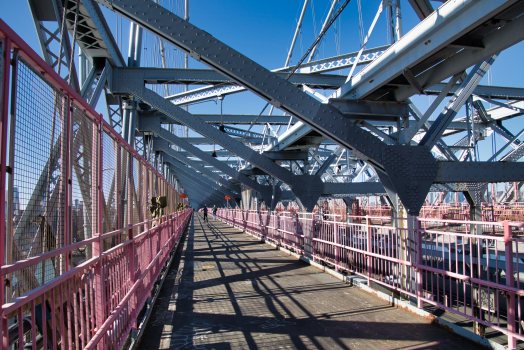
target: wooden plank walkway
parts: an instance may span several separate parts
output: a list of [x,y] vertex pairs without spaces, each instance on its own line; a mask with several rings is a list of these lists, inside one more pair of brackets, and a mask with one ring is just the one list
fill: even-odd
[[192,221],[178,259],[173,263],[138,349],[385,349],[479,349],[479,345],[431,324],[427,321],[408,312],[394,307],[356,288],[348,286],[337,279],[287,255],[219,221],[204,222],[201,215],[197,214]]

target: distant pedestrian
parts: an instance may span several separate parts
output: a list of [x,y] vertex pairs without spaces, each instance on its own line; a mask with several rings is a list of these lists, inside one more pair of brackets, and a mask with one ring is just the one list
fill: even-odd
[[208,222],[208,209],[206,204],[204,204],[203,212],[204,214],[204,221]]
[[215,204],[214,207],[212,209],[213,216],[213,220],[216,220],[216,217],[217,209]]

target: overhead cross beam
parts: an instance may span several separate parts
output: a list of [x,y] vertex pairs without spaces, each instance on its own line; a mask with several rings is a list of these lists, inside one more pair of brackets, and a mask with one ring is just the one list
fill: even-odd
[[170,159],[174,159],[189,166],[204,175],[223,186],[239,194],[241,191],[239,186],[221,177],[217,174],[208,169],[194,161],[189,159],[178,152],[169,147],[169,143],[163,139],[153,139],[153,151],[159,151],[164,152]]
[[[167,130],[162,128],[158,120],[148,117],[150,118],[140,118],[139,123],[139,129],[144,132],[153,132],[161,138],[183,149],[187,152],[207,163],[227,175],[260,193],[262,197],[267,203],[271,203],[271,188],[264,186],[244,175],[238,172],[224,163],[218,160],[207,153],[194,146]],[[160,145],[159,147],[163,147],[164,152],[176,157],[175,151],[166,149],[164,145]],[[234,187],[235,192],[239,193],[238,187]],[[183,161],[187,164],[189,160]]]
[[[402,101],[419,92],[412,86],[401,76],[406,68],[410,69],[423,90],[428,88],[500,52],[524,39],[524,17],[520,16],[524,10],[522,4],[515,0],[466,0],[462,2],[448,1],[425,19],[413,30],[405,35],[388,49],[381,57],[367,66],[336,92],[332,97],[359,99],[380,99]],[[479,37],[483,46],[474,48],[452,45],[456,40],[472,36]]]
[[173,157],[166,153],[163,157],[163,162],[171,164],[178,171],[174,172],[177,173],[182,172],[190,178],[204,186],[204,188],[212,188],[219,191],[224,195],[239,199],[241,196],[232,192],[228,190],[216,183],[208,179],[208,178],[189,168],[184,164]]
[[[403,146],[388,146],[377,137],[348,120],[335,107],[323,104],[288,82],[191,24],[160,6],[149,1],[129,0],[112,1],[108,0],[96,0],[105,6],[140,24],[156,35],[178,47],[193,57],[240,84],[285,112],[296,117],[317,131],[327,136],[351,151],[355,155],[369,162],[379,171],[387,172],[391,176],[402,177],[402,189],[399,195],[410,212],[418,213],[437,171],[437,165],[429,150],[423,147],[408,147],[410,151],[397,148]],[[313,207],[322,192],[322,183],[319,177],[305,175],[295,176],[266,158],[237,142],[233,148],[230,139],[225,139],[217,129],[210,130],[202,126],[208,124],[198,121],[197,131],[224,147],[233,151],[291,187],[293,191],[306,207]],[[182,110],[171,104],[153,92],[144,88],[144,82],[139,82],[131,76],[124,76],[120,73],[113,75],[112,81],[113,89],[117,86],[139,98],[165,113],[177,119]],[[406,186],[416,188],[418,194],[416,198],[406,192]],[[190,124],[196,124],[190,120],[183,123],[193,128]]]
[[[172,13],[161,6],[148,1],[130,0],[113,1],[107,0],[96,0],[103,5],[142,25],[153,33],[188,53],[194,58],[240,84],[277,107],[309,124],[315,129],[327,135],[348,148],[355,154],[371,162],[378,167],[383,169],[381,164],[383,143],[377,138],[350,122],[335,108],[321,103],[296,87],[213,37],[209,34]],[[118,79],[124,78],[120,73]]]
[[[177,46],[197,60],[207,65],[298,119],[322,135],[333,140],[370,164],[381,174],[381,178],[387,177],[410,213],[416,215],[437,175],[438,165],[426,146],[390,146],[370,132],[351,122],[335,107],[321,103],[286,81],[162,7],[149,1],[127,0],[96,0],[109,8],[140,24],[161,38]],[[488,33],[483,43],[485,49],[470,50],[456,50],[454,55],[438,65],[441,70],[431,69],[431,74],[420,70],[422,66],[412,67],[400,58],[391,56],[395,51],[392,47],[370,66],[380,79],[361,82],[363,90],[350,96],[357,99],[369,96],[372,90],[409,68],[422,88],[431,86],[481,60],[521,40],[523,19],[516,14],[509,23]],[[476,25],[481,27],[489,16],[493,17],[514,5],[516,1],[481,0],[464,6],[448,2],[437,20],[446,23],[436,27],[427,20],[415,36],[413,45],[398,54],[409,55],[412,64],[427,58],[442,58],[431,56],[447,45],[457,48],[453,41]],[[227,148],[275,177],[289,184],[295,192],[303,193],[313,186],[305,181],[297,182],[299,178],[282,168],[274,168],[268,161],[238,143],[241,152],[233,150],[230,143]],[[158,100],[159,96],[144,88],[144,81],[130,83],[131,77],[125,78],[116,76],[117,86],[124,87],[123,91],[142,98],[156,108],[180,121],[172,107]],[[408,84],[395,90],[393,99],[403,100],[417,91]],[[224,139],[227,135],[216,134],[208,129],[203,132],[195,130],[223,146],[231,141]],[[419,41],[427,35],[434,35],[431,26],[439,30],[436,43],[429,48]],[[362,78],[363,73],[353,78],[341,91],[351,93],[356,77]],[[462,33],[445,32],[456,24],[462,28]],[[399,62],[404,66],[396,73],[390,70]],[[388,62],[388,70],[383,67],[384,62],[394,59],[394,63]],[[182,123],[189,126],[190,119]],[[422,51],[408,50],[413,47]],[[196,125],[201,130],[206,129],[200,125]],[[362,72],[369,72],[369,67]]]

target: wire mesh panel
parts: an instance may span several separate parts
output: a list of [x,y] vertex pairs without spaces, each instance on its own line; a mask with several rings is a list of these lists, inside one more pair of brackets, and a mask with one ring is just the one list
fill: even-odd
[[[117,188],[117,171],[118,142],[105,131],[102,136],[103,148],[102,183],[102,191],[103,197],[102,208],[103,232],[105,233],[114,231],[120,228],[120,224],[118,223]],[[119,243],[117,235],[104,240],[104,251]]]
[[[137,320],[137,316],[191,215],[190,209],[176,214],[173,203],[181,198],[162,177],[139,156],[102,120],[101,116],[19,38],[10,38],[16,50],[7,52],[13,57],[11,89],[0,95],[2,104],[12,101],[11,114],[2,116],[5,127],[9,124],[9,148],[2,147],[3,157],[8,159],[6,181],[6,198],[1,205],[6,207],[6,235],[0,238],[6,242],[8,252],[0,276],[5,282],[7,294],[1,309],[6,320],[0,327],[1,343],[10,348],[48,347],[53,349],[108,348],[121,348]],[[153,194],[167,196],[168,202],[166,216],[156,222],[156,227],[146,230],[152,224],[143,220],[150,218],[148,201]],[[7,35],[3,21],[0,25],[0,36]],[[127,235],[132,229],[141,234],[134,237]],[[26,62],[17,55],[31,58]]]
[[[138,160],[134,157],[132,157],[132,170],[133,174],[131,179],[132,183],[130,188],[132,192],[131,193],[133,213],[133,224],[137,224],[143,222],[144,217],[143,216],[142,204],[141,199],[142,199],[140,185],[142,177],[140,170],[140,164]],[[134,230],[134,234],[135,236],[143,232],[143,226],[137,226]]]
[[[11,134],[13,138],[11,144],[13,157],[12,170],[13,186],[11,190],[13,195],[13,212],[8,214],[9,220],[12,225],[12,231],[8,233],[10,237],[8,249],[12,255],[7,264],[56,249],[64,245],[65,186],[64,182],[65,170],[64,163],[67,104],[66,96],[51,85],[42,75],[31,68],[23,59],[19,59],[16,71],[17,87],[12,93],[16,94],[14,126]],[[61,272],[60,257],[55,257],[17,274],[13,277],[13,290],[14,296],[23,294],[56,277]]]
[[[98,184],[98,139],[96,123],[83,111],[76,107],[73,109],[72,128],[72,144],[71,148],[72,158],[72,222],[73,226],[72,230],[73,242],[78,242],[92,237],[97,232],[98,216],[97,186]],[[92,257],[92,251],[90,245],[85,248],[73,252],[73,265],[76,266],[83,261]]]

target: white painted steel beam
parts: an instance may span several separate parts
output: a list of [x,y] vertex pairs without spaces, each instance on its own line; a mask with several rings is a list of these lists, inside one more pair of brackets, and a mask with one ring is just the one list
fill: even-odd
[[[383,54],[351,79],[348,83],[335,92],[331,97],[358,99],[364,99],[404,73],[405,68],[412,68],[435,55],[458,39],[470,32],[509,7],[517,3],[517,0],[466,0],[464,1],[449,1],[431,14],[418,25],[394,44]],[[470,50],[463,50],[448,64],[440,63],[436,74],[432,69],[419,75],[419,71],[414,73],[422,88],[433,86],[446,78],[515,44],[524,39],[524,32],[521,24],[524,20],[522,17],[505,25],[510,27],[500,33],[496,31],[483,40],[484,49]],[[403,87],[402,92],[395,93],[395,100],[403,100],[416,93],[412,86]],[[458,47],[455,52],[461,51]]]

